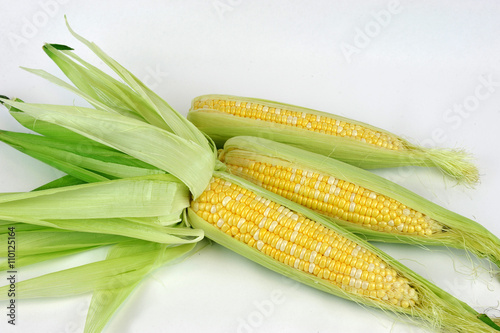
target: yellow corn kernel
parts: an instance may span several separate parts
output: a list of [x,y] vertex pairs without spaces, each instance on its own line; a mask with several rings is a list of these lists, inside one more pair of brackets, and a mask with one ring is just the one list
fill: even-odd
[[[285,187],[293,190],[285,196],[297,203],[331,217],[337,218],[375,230],[398,234],[421,235],[431,235],[442,231],[442,227],[439,223],[391,198],[371,191],[353,183],[305,170],[264,162],[256,162],[243,158],[225,160],[231,172],[279,195],[283,193],[280,188]],[[272,178],[260,182],[262,174],[285,175],[283,179]],[[238,212],[245,213],[245,209],[242,206]],[[305,232],[306,236],[311,237],[310,232]]]
[[[262,204],[262,199],[252,192],[236,186],[219,187],[226,181],[213,177],[205,194],[192,202],[191,207],[195,213],[220,230],[253,248],[285,264],[328,281],[350,292],[370,297],[389,304],[395,304],[402,307],[408,307],[418,305],[418,292],[409,285],[408,281],[374,254],[335,232],[286,208],[275,203]],[[237,201],[240,205],[233,205],[231,210],[226,205],[224,214],[216,217],[212,207],[223,207],[223,202],[212,201]],[[273,222],[276,226],[261,221],[265,215],[273,217]],[[253,220],[246,220],[238,214],[248,210],[247,218],[257,217]],[[223,195],[216,194],[217,191],[222,191]],[[234,221],[230,226],[229,220]],[[276,232],[280,226],[280,233]],[[243,201],[245,206],[241,207]]]

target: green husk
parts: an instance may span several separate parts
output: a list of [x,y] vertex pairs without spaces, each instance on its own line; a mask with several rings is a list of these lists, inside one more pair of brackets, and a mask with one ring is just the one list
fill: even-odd
[[218,229],[198,216],[192,209],[188,207],[188,216],[190,224],[197,228],[203,229],[207,237],[237,253],[263,266],[307,285],[325,292],[391,313],[396,314],[413,321],[417,318],[421,320],[420,324],[432,329],[450,332],[495,332],[497,328],[489,323],[479,319],[480,314],[467,305],[426,280],[380,250],[359,237],[332,223],[320,215],[286,199],[233,175],[223,172],[215,172],[214,176],[219,177],[253,192],[259,196],[285,206],[291,210],[322,224],[351,240],[377,255],[399,272],[403,276],[409,280],[411,285],[416,289],[420,296],[421,305],[407,310],[364,297],[345,292],[342,288],[315,276],[293,268],[276,260],[222,232]]
[[115,258],[120,258],[143,252],[150,247],[156,247],[157,251],[153,255],[155,260],[146,263],[144,269],[134,272],[128,273],[132,275],[132,282],[127,286],[102,289],[94,291],[87,316],[84,332],[88,333],[93,332],[101,332],[112,316],[140,282],[142,281],[147,274],[165,264],[173,261],[193,251],[196,244],[190,244],[169,248],[150,243],[141,243],[136,242],[132,243],[127,243],[119,244],[110,249],[106,260],[111,260]]
[[0,235],[2,235],[11,232],[7,229],[10,227],[15,227],[16,231],[26,231],[41,230],[45,230],[54,229],[46,226],[35,225],[23,223],[11,222],[13,221],[0,220]]
[[213,98],[234,101],[246,101],[294,111],[305,112],[324,117],[333,117],[338,120],[356,124],[393,136],[396,136],[389,132],[364,123],[328,113],[277,102],[252,98],[223,95],[205,95],[194,98],[187,118],[192,122],[202,131],[211,137],[218,146],[222,147],[225,141],[235,136],[251,136],[260,137],[287,144],[330,157],[366,169],[408,166],[436,167],[444,173],[462,183],[473,185],[479,181],[479,172],[472,162],[471,155],[462,150],[437,148],[431,149],[417,146],[401,137],[397,137],[403,144],[404,150],[390,150],[352,139],[334,136],[286,125],[259,120],[238,117],[208,108],[204,109],[195,109],[195,102]]
[[[30,135],[22,133],[16,133],[5,131],[1,131],[6,134],[14,137],[4,141],[14,147],[18,146],[23,147],[22,143],[36,143],[40,140],[47,140],[43,143],[51,147],[75,153],[82,156],[91,157],[104,162],[121,164],[125,166],[148,169],[157,170],[154,166],[144,162],[110,147],[87,138],[70,130],[58,125],[40,120],[14,107],[4,104],[8,109],[13,117],[22,125],[28,129],[44,136],[31,136],[35,139],[30,141]],[[21,99],[13,99],[14,102],[24,103]]]
[[179,244],[197,242],[203,238],[203,231],[193,229],[177,224],[181,219],[182,212],[189,204],[189,191],[181,182],[171,175],[155,175],[150,176],[55,188],[26,193],[13,193],[0,196],[0,219],[68,230],[99,233],[131,237],[160,243]]
[[[46,137],[37,135],[11,132],[0,130],[0,140],[29,155],[68,174],[87,182],[103,181],[111,179],[144,176],[164,173],[163,171],[148,165],[143,165],[140,167],[128,165],[131,161],[126,154],[91,146],[87,147],[83,146],[79,143],[69,143]],[[99,170],[99,173],[89,171],[91,170]]]
[[[16,228],[16,255],[21,259],[26,256],[71,250],[78,248],[85,248],[108,245],[130,240],[130,238],[113,235],[79,232],[49,228],[38,230],[22,231]],[[7,244],[8,233],[0,235],[0,244]],[[0,250],[0,257],[7,257],[7,247]]]
[[[22,267],[39,263],[72,255],[88,251],[94,249],[96,249],[100,246],[95,246],[93,247],[76,247],[72,249],[68,250],[51,252],[37,254],[25,255],[21,257],[16,258],[15,264],[15,268],[18,269]],[[0,271],[5,271],[11,269],[8,262],[8,259],[4,258],[6,259],[0,260]]]
[[236,137],[227,141],[222,156],[225,161],[229,162],[233,159],[242,158],[286,165],[290,164],[294,167],[299,167],[317,172],[353,183],[396,200],[430,217],[445,226],[445,231],[428,236],[412,235],[405,235],[372,230],[337,218],[326,217],[331,223],[341,225],[345,228],[360,235],[371,241],[405,243],[421,245],[442,245],[450,247],[465,249],[480,257],[486,257],[500,268],[500,240],[480,224],[472,220],[448,210],[382,177],[337,160],[287,145],[260,138],[250,137]]
[[[94,263],[21,282],[16,285],[18,291],[22,289],[21,298],[32,297],[53,297],[59,294],[68,295],[90,291],[94,291],[90,306],[86,323],[85,332],[101,332],[114,313],[126,299],[133,290],[146,275],[160,266],[192,251],[196,243],[178,246],[168,246],[150,242],[141,241],[119,236],[84,232],[76,232],[9,221],[0,221],[4,228],[0,229],[0,243],[6,242],[8,228],[15,227],[16,237],[16,256],[15,265],[16,269],[29,265],[68,256],[112,244],[118,244],[110,249],[106,261]],[[74,177],[63,177],[59,180],[44,185],[45,191],[79,182]],[[156,224],[167,224],[162,218],[144,218],[129,219],[137,223]],[[9,263],[6,258],[0,261],[0,270],[10,269]],[[109,273],[102,268],[127,269],[117,275],[117,271]],[[127,260],[138,262],[138,267],[127,268]],[[116,227],[122,230],[127,227],[120,220]],[[185,229],[184,233],[191,234],[198,231],[191,229]],[[87,279],[87,275],[91,278],[82,285],[81,278]],[[140,225],[137,235],[143,232],[144,227]],[[174,229],[164,227],[165,231]],[[120,259],[120,261],[110,260],[111,259]],[[104,219],[101,223],[108,222]],[[53,292],[56,287],[58,292]]]
[[93,140],[111,147],[161,169],[171,173],[186,183],[195,197],[202,193],[204,186],[210,178],[215,162],[213,152],[203,148],[197,144],[146,123],[117,114],[112,114],[97,110],[88,108],[68,106],[20,103],[9,100],[0,99],[6,104],[17,108],[39,119],[62,126]]
[[[0,196],[0,213],[5,220],[9,216],[22,218],[35,216],[39,219],[65,219],[69,218],[80,219],[105,218],[148,217],[168,215],[175,212],[180,212],[189,205],[189,195],[186,187],[174,177],[169,175],[156,175],[143,177],[133,178],[72,186],[25,193],[16,193]],[[72,205],[68,206],[69,201]]]
[[[124,256],[116,257],[48,274],[38,277],[18,282],[16,286],[20,296],[24,299],[42,297],[55,297],[77,295],[96,290],[121,288],[136,283],[138,279],[146,274],[153,268],[157,268],[167,260],[175,258],[193,249],[195,244],[189,244],[172,247],[168,247],[156,243],[144,242],[141,248],[137,248],[135,252]],[[0,288],[0,300],[4,300],[8,298],[7,294],[8,286],[4,286]]]
[[[88,313],[84,332],[101,332],[116,311],[143,279],[154,270],[181,257],[193,252],[194,248],[201,249],[206,243],[197,247],[195,243],[176,246],[169,246],[161,244],[137,240],[121,241],[109,249],[106,259],[88,264],[48,274],[16,283],[16,289],[20,298],[54,297],[75,295],[89,292],[93,292],[92,298]],[[96,247],[79,248],[64,251],[44,253],[20,258],[16,260],[16,267],[60,257],[95,248]],[[0,300],[7,299],[9,285],[0,288],[3,295]]]
[[65,175],[65,176],[59,178],[55,180],[38,187],[32,191],[37,191],[47,189],[60,187],[78,185],[84,184],[85,182],[79,179],[69,175]]
[[[0,103],[4,105],[9,111],[10,115],[26,128],[32,131],[57,140],[64,143],[75,143],[79,144],[81,150],[93,150],[93,148],[103,148],[112,151],[109,147],[87,138],[58,125],[52,124],[36,118],[10,105],[3,103],[2,96],[0,96]],[[24,101],[18,98],[13,98],[12,100],[20,103],[24,103]]]
[[[44,50],[81,92],[81,97],[89,96],[88,101],[98,109],[103,104],[111,108],[124,109],[126,114],[136,113],[149,123],[172,132],[180,137],[193,142],[208,150],[213,150],[211,142],[188,121],[165,101],[145,85],[130,72],[109,56],[95,44],[87,40],[74,32],[66,21],[67,28],[73,36],[85,45],[92,51],[125,82],[119,82],[74,54],[68,46],[46,44]],[[58,84],[62,82],[53,79],[49,75],[44,77]],[[94,101],[100,102],[98,106]]]

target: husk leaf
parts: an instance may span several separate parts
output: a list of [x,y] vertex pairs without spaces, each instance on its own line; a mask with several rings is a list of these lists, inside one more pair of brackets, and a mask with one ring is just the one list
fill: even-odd
[[101,332],[114,314],[145,276],[155,269],[180,257],[185,255],[193,250],[196,244],[191,244],[174,247],[169,247],[154,245],[147,243],[133,242],[135,243],[127,243],[119,244],[110,249],[106,260],[124,257],[143,252],[151,246],[157,247],[157,251],[153,254],[153,261],[145,263],[144,269],[131,273],[133,276],[129,285],[123,287],[102,289],[94,291],[87,316],[84,332],[88,333],[95,332]]
[[[72,249],[61,251],[41,253],[38,254],[24,255],[21,257],[16,258],[15,267],[16,269],[27,266],[47,261],[64,257],[88,251],[93,249],[97,249],[99,246],[93,247],[76,247]],[[8,261],[5,257],[3,260],[0,260],[0,271],[5,271],[11,269],[9,265]]]
[[151,166],[145,167],[130,166],[126,164],[131,164],[129,158],[122,158],[119,154],[129,157],[124,154],[94,147],[86,147],[77,143],[61,143],[61,141],[50,138],[37,135],[4,131],[0,131],[0,140],[8,144],[26,154],[31,156],[68,174],[87,182],[92,182],[120,178],[134,177],[164,173],[165,172]]
[[214,168],[215,162],[213,152],[203,148],[194,142],[186,140],[151,125],[116,114],[111,114],[93,109],[69,106],[20,103],[3,99],[4,103],[15,107],[39,119],[65,127],[75,132],[125,153],[165,171],[171,173],[186,183],[195,197],[201,194],[211,176],[211,172]]

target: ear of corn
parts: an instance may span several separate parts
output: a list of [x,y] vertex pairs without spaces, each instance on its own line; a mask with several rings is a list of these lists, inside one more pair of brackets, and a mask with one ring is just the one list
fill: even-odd
[[314,210],[350,230],[363,235],[370,240],[388,242],[402,242],[418,244],[442,245],[466,249],[481,257],[486,257],[500,267],[500,240],[494,235],[479,224],[465,217],[450,211],[394,183],[374,174],[339,161],[293,147],[260,138],[246,137],[236,137],[227,141],[221,156],[231,172],[271,191]]
[[468,331],[495,331],[492,327],[488,327],[480,322],[474,310],[423,279],[377,249],[353,235],[305,209],[282,198],[231,175],[216,172],[205,192],[191,204],[188,215],[191,223],[194,227],[203,229],[208,237],[220,244],[268,268],[313,287],[338,296],[400,314],[415,316],[426,321],[430,327],[451,332]]
[[188,117],[199,129],[207,134],[221,147],[225,141],[234,136],[256,136],[288,144],[331,157],[365,169],[392,167],[412,165],[438,168],[451,177],[467,184],[475,184],[478,180],[478,170],[472,163],[469,155],[460,150],[440,149],[429,149],[417,146],[398,136],[382,129],[357,121],[336,115],[282,103],[259,99],[224,95],[207,95],[194,98]]
[[[46,50],[75,84],[80,92],[96,109],[18,103],[3,99],[5,103],[24,112],[35,119],[44,121],[46,128],[61,126],[100,144],[105,145],[171,174],[144,176],[138,187],[126,188],[122,184],[137,185],[138,179],[115,180],[39,191],[27,194],[8,194],[0,196],[0,210],[4,204],[7,213],[2,219],[79,231],[95,230],[101,233],[123,235],[122,229],[128,232],[127,236],[145,239],[152,242],[134,241],[138,248],[130,250],[120,248],[103,261],[21,282],[17,285],[24,297],[39,297],[71,294],[100,290],[111,291],[109,302],[95,303],[97,310],[91,309],[86,330],[100,329],[137,282],[155,266],[194,249],[192,244],[177,245],[200,240],[204,232],[212,239],[263,265],[321,290],[390,312],[421,318],[429,327],[454,331],[493,332],[494,326],[468,306],[431,284],[372,246],[340,227],[330,223],[315,213],[231,175],[217,170],[224,168],[216,162],[212,145],[203,134],[184,121],[160,99],[128,72],[94,45],[75,35],[88,46],[126,82],[130,89],[115,83],[73,54],[67,47],[47,46]],[[192,192],[191,207],[178,225],[173,220],[175,209],[158,207],[156,203],[163,200],[167,203],[185,199],[184,194],[168,193],[168,186],[162,191],[154,191],[166,185],[160,181],[179,183],[174,176],[187,185],[178,189],[179,193]],[[260,205],[268,203],[273,209],[269,226],[258,216]],[[214,194],[210,187],[219,178],[232,192]],[[225,204],[234,206],[235,211],[222,219],[215,217]],[[107,166],[97,163],[89,163],[79,167],[97,172]],[[74,201],[79,208],[86,204],[86,213],[73,208],[74,216],[66,206]],[[76,91],[49,75],[36,71],[43,77]],[[294,250],[295,260],[291,263],[292,236],[298,243]],[[15,208],[32,208],[33,214],[21,214]],[[172,247],[153,243],[170,243],[164,236],[172,236]],[[137,210],[129,205],[134,196],[139,205]],[[154,212],[140,210],[150,204]],[[246,233],[242,236],[245,227],[242,215],[248,222]],[[123,193],[131,194],[131,198],[123,199]],[[181,150],[183,156],[178,156],[175,150]],[[54,155],[65,149],[55,149]],[[64,158],[64,153],[53,160]],[[101,205],[96,204],[101,194]],[[42,217],[34,216],[38,210]],[[75,60],[81,63],[74,68]],[[286,230],[294,223],[293,230]],[[187,229],[188,225],[199,229]],[[98,159],[90,153],[88,157]]]

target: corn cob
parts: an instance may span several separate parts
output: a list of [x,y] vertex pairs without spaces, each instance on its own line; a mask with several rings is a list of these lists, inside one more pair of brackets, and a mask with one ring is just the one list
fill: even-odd
[[429,149],[417,146],[394,134],[379,128],[357,121],[328,113],[281,103],[260,99],[223,95],[207,95],[194,98],[188,117],[199,129],[211,137],[220,148],[226,140],[235,136],[257,136],[288,144],[331,157],[362,168],[369,169],[412,165],[417,166],[436,167],[459,182],[473,184],[478,181],[478,170],[470,161],[470,156],[463,151],[444,149]]
[[262,197],[240,186],[220,178],[214,177],[204,193],[190,204],[193,212],[219,230],[233,238],[284,264],[328,281],[350,293],[358,294],[380,302],[394,305],[403,308],[414,307],[419,301],[415,289],[411,287],[408,280],[402,277],[377,256],[349,239],[283,206]]
[[[151,108],[140,117],[130,115],[134,113],[121,107],[119,112],[103,102],[111,99],[104,91],[95,92],[98,86],[82,86],[80,94],[91,100],[96,109],[20,103],[3,99],[5,103],[26,113],[36,123],[40,120],[47,131],[61,133],[61,127],[119,151],[133,159],[142,161],[144,169],[161,171],[159,175],[142,177],[148,181],[167,179],[179,182],[161,174],[167,172],[186,183],[193,198],[183,221],[196,228],[192,234],[203,231],[207,237],[271,269],[318,289],[371,306],[404,315],[420,318],[431,328],[449,331],[492,332],[500,328],[489,319],[422,278],[363,240],[309,210],[225,172],[225,166],[216,162],[216,151],[209,141],[198,143],[204,134],[192,130],[191,126],[172,128],[167,119],[179,119],[173,110],[166,111],[163,102],[134,77],[92,44],[77,36],[117,71],[132,88],[112,98],[132,99]],[[76,176],[90,170],[85,176],[98,182],[98,175],[110,175],[110,165],[90,161],[106,158],[91,151],[84,153],[91,160],[77,159],[72,167],[66,158],[72,153],[70,147],[54,142],[50,150],[41,150],[30,145],[29,149],[50,158],[50,163],[59,166],[63,165]],[[135,196],[143,192],[142,202],[157,201],[160,196],[152,194],[148,185],[134,190]],[[191,164],[181,163],[174,157],[177,150],[182,150],[194,158],[186,158]],[[111,187],[122,180],[106,182],[105,187],[78,185],[78,189],[94,189]],[[161,129],[147,122],[162,122],[150,112],[158,112],[167,123]],[[70,49],[51,47],[53,59]],[[89,67],[89,78],[94,79],[104,74]],[[69,199],[59,194],[57,206],[63,208]],[[20,209],[29,195],[17,195],[22,201],[12,205]],[[9,217],[15,218],[19,211],[9,206]],[[9,136],[18,144],[26,137]],[[156,223],[161,221],[145,219],[139,223]],[[74,144],[78,144],[78,136],[69,135]],[[112,161],[118,165],[124,159],[118,156]],[[139,166],[133,171],[143,175],[145,171]],[[21,216],[26,220],[37,222],[32,216]],[[73,76],[72,80],[86,81],[84,77]],[[73,191],[73,186],[56,192]],[[95,207],[89,207],[87,214],[93,214]],[[58,214],[53,210],[48,210],[45,215]],[[9,203],[17,196],[2,199]],[[87,71],[80,69],[78,74],[84,76]],[[109,87],[116,92],[124,87]],[[40,191],[39,196],[54,192]],[[100,206],[101,214],[107,211]],[[133,216],[137,221],[141,216]]]
[[305,209],[234,176],[221,172],[215,172],[206,190],[192,202],[188,212],[189,221],[193,226],[204,230],[207,237],[271,269],[326,292],[364,304],[404,315],[410,315],[422,319],[435,329],[446,331],[472,331],[482,328],[476,327],[476,316],[470,316],[467,310],[463,313],[466,317],[462,318],[456,313],[452,314],[448,312],[454,307],[453,313],[459,306],[464,310],[469,306],[457,301],[366,242],[332,224],[327,224],[325,220]]
[[220,154],[220,159],[225,162],[231,172],[264,188],[324,215],[333,221],[356,233],[362,234],[370,240],[389,242],[402,242],[418,244],[441,245],[466,249],[481,257],[486,257],[500,267],[500,241],[496,236],[474,221],[445,209],[388,180],[350,165],[293,147],[260,138],[244,137],[236,137],[227,141],[225,148]]

